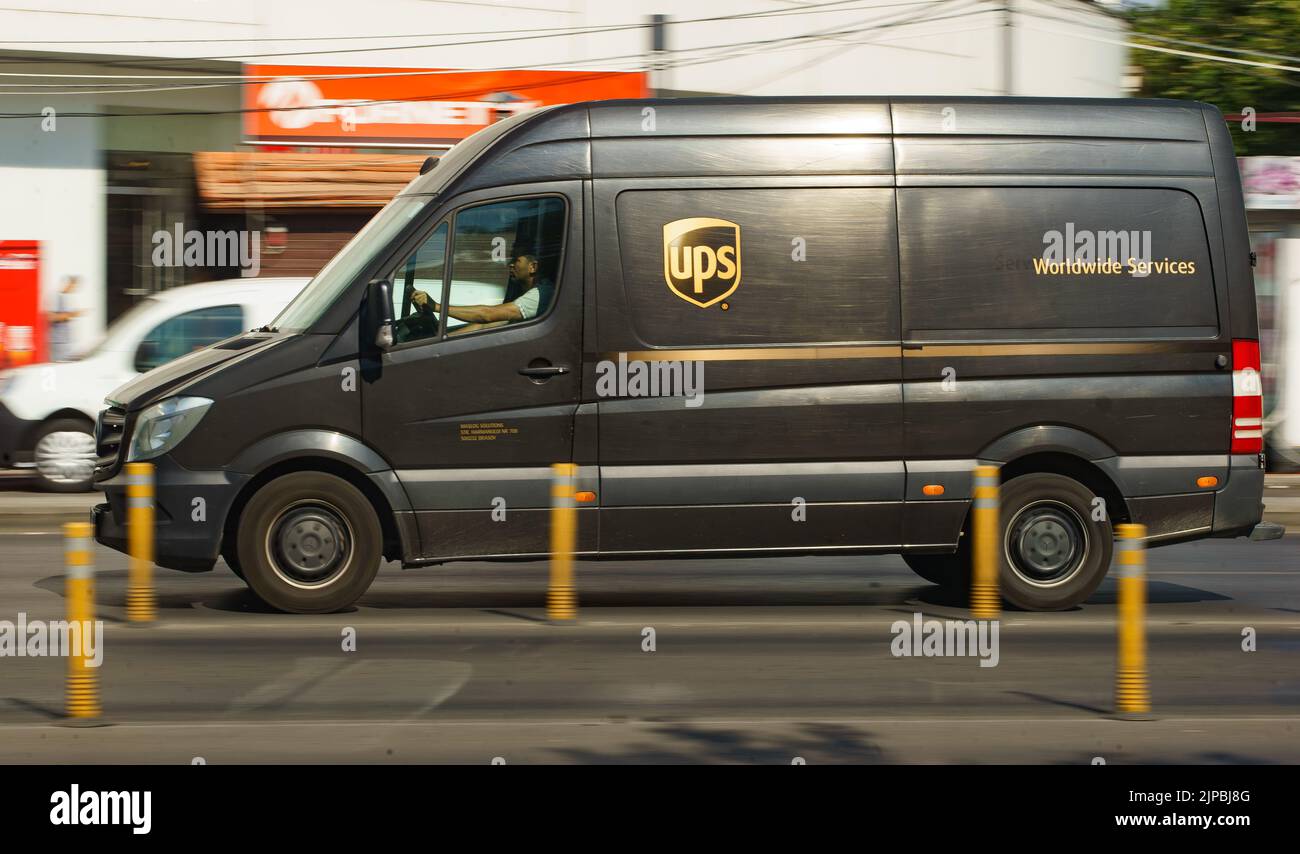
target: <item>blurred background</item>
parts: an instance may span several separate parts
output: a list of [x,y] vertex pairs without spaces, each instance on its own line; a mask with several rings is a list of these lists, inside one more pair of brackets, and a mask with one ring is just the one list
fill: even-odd
[[1255,249],[1271,464],[1288,471],[1300,463],[1300,354],[1300,291],[1300,56],[1300,4],[1293,0],[1102,2],[1082,0],[623,0],[617,3],[571,0],[238,0],[181,3],[121,0],[110,10],[91,0],[13,0],[0,13],[0,367],[74,358],[99,343],[109,325],[146,297],[186,284],[248,275],[238,256],[158,259],[156,236],[235,229],[259,236],[253,268],[262,277],[309,277],[432,156],[493,121],[536,106],[600,98],[711,95],[870,95],[913,94],[1187,98],[1214,103],[1234,129]]

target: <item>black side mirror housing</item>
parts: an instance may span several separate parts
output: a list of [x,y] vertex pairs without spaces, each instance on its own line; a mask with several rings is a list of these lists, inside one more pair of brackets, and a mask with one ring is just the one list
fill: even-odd
[[375,347],[380,350],[390,349],[394,342],[394,322],[391,299],[392,283],[385,279],[371,281],[368,290],[368,315],[375,320],[375,335],[373,341]]

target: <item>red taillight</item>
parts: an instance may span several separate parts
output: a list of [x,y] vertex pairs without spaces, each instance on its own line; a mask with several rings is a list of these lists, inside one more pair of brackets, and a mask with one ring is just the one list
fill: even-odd
[[1231,443],[1230,449],[1232,454],[1256,454],[1263,451],[1261,358],[1259,342],[1252,340],[1232,340],[1233,400]]

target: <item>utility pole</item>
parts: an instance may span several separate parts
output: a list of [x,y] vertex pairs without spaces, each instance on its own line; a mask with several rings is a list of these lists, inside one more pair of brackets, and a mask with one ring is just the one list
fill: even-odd
[[667,49],[666,29],[669,18],[663,14],[653,14],[649,18],[651,59],[650,57],[651,87],[652,93],[655,97],[659,97],[662,91],[668,88],[666,79],[667,71],[662,59],[662,55]]
[[1003,8],[1002,47],[1002,84],[1003,94],[1009,96],[1014,94],[1014,47],[1013,43],[1014,33],[1012,0],[1004,0],[1006,4]]

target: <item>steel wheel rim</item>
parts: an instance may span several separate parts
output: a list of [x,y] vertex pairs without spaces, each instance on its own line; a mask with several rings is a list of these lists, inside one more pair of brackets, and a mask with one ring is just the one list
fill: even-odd
[[1026,583],[1042,588],[1059,586],[1077,575],[1090,554],[1090,539],[1087,526],[1077,512],[1067,504],[1052,500],[1031,502],[1018,511],[1007,526],[1004,538],[1004,554],[1014,573]]
[[349,570],[355,548],[355,536],[346,515],[331,503],[315,499],[308,499],[292,503],[279,512],[268,528],[265,546],[267,559],[278,577],[290,585],[302,589],[317,589],[329,586]]

